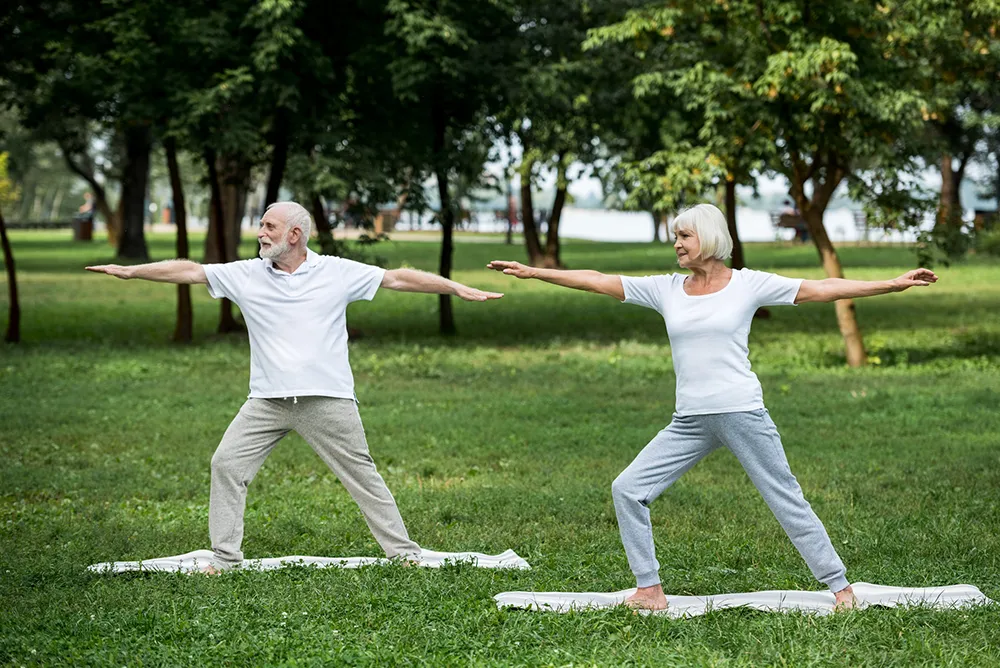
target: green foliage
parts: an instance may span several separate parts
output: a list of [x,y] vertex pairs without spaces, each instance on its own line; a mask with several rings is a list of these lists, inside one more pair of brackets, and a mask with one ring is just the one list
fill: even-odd
[[1000,229],[995,229],[985,232],[980,232],[976,234],[975,247],[978,252],[995,257],[1000,257]]
[[9,177],[7,164],[9,155],[5,152],[0,152],[0,209],[5,210],[19,198],[19,193],[16,186]]

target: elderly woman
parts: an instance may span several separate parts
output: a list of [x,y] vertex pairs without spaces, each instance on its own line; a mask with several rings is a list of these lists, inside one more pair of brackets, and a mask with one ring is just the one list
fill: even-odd
[[665,320],[676,376],[676,408],[671,423],[655,436],[611,486],[622,542],[639,588],[626,602],[635,608],[666,609],[667,602],[660,582],[648,506],[668,487],[706,455],[722,445],[736,456],[814,575],[835,594],[837,608],[852,608],[854,599],[844,565],[790,470],[777,430],[763,404],[762,389],[748,359],[748,336],[754,312],[760,307],[873,296],[931,284],[938,279],[932,271],[918,268],[890,281],[858,281],[841,279],[801,280],[748,269],[732,270],[724,262],[731,254],[732,242],[723,213],[713,205],[701,204],[679,214],[673,225],[678,265],[689,272],[640,277],[606,275],[592,270],[564,271],[527,267],[516,262],[492,261],[487,267],[520,278],[534,278],[562,286],[608,295],[626,303],[641,305],[659,312]]

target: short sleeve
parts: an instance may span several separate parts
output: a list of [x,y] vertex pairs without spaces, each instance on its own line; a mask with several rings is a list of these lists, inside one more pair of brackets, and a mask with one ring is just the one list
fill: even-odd
[[624,303],[640,305],[662,313],[666,283],[670,278],[666,276],[649,276],[639,277],[621,276],[625,299]]
[[369,301],[373,299],[382,282],[385,272],[383,268],[342,258],[332,258],[342,286],[347,296],[348,302],[363,300]]
[[803,279],[786,277],[771,273],[744,269],[743,273],[745,278],[756,298],[759,306],[794,305],[799,290]]
[[221,264],[209,264],[203,265],[208,281],[208,289],[210,296],[216,299],[227,298],[239,304],[243,291],[249,280],[252,264],[260,260],[244,260]]

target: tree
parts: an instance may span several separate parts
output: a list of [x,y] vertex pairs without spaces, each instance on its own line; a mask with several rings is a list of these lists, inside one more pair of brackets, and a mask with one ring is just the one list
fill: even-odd
[[[445,279],[451,276],[456,203],[452,197],[451,184],[463,162],[460,158],[471,137],[498,130],[491,120],[504,106],[504,88],[513,72],[513,49],[517,39],[518,23],[511,19],[515,9],[502,1],[486,3],[442,3],[431,0],[390,0],[386,7],[388,18],[385,30],[389,50],[386,69],[391,77],[393,95],[402,122],[396,125],[399,159],[412,169],[414,182],[420,182],[419,175],[429,174],[435,177],[440,205],[439,221],[442,227],[442,244],[439,271]],[[456,333],[450,295],[441,295],[439,299],[439,325],[441,333],[448,335]]]
[[17,192],[7,173],[7,153],[0,153],[0,239],[7,275],[9,304],[7,329],[5,335],[5,341],[9,343],[16,343],[20,341],[20,311],[14,259],[3,216],[3,209],[17,199]]
[[[757,133],[774,143],[767,167],[785,176],[816,246],[825,273],[831,277],[843,277],[841,262],[823,224],[824,213],[838,187],[874,166],[888,174],[910,168],[912,150],[903,139],[922,129],[922,109],[926,107],[918,65],[893,49],[894,23],[886,18],[894,12],[891,3],[874,5],[846,0],[802,4],[771,0],[709,4],[684,1],[638,9],[609,31],[638,33],[655,45],[647,57],[655,57],[659,78],[685,95],[703,98],[714,90],[758,117]],[[852,301],[843,299],[834,305],[850,366],[864,365],[867,359]],[[715,135],[708,113],[698,136],[724,165],[726,155],[709,140]],[[707,38],[701,43],[683,39],[693,23]],[[882,186],[900,182],[891,178],[879,180]],[[717,48],[720,39],[735,48]]]

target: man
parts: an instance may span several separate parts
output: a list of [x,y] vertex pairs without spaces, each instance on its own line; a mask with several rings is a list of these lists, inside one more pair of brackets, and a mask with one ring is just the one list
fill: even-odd
[[214,563],[205,572],[216,573],[240,564],[243,558],[241,548],[247,488],[271,450],[290,431],[298,431],[337,476],[359,506],[372,533],[388,557],[411,558],[419,554],[421,548],[409,538],[393,497],[371,459],[357,407],[347,348],[346,306],[352,301],[372,299],[380,286],[396,291],[452,294],[470,302],[502,298],[501,293],[485,292],[428,273],[407,269],[387,270],[336,257],[318,255],[306,247],[312,223],[309,213],[296,202],[281,202],[269,206],[261,220],[258,235],[260,259],[203,265],[183,259],[134,266],[104,265],[85,268],[125,279],[135,278],[170,283],[206,284],[213,298],[227,297],[239,306],[248,326],[251,354],[250,396],[227,430],[212,460],[209,521]]

